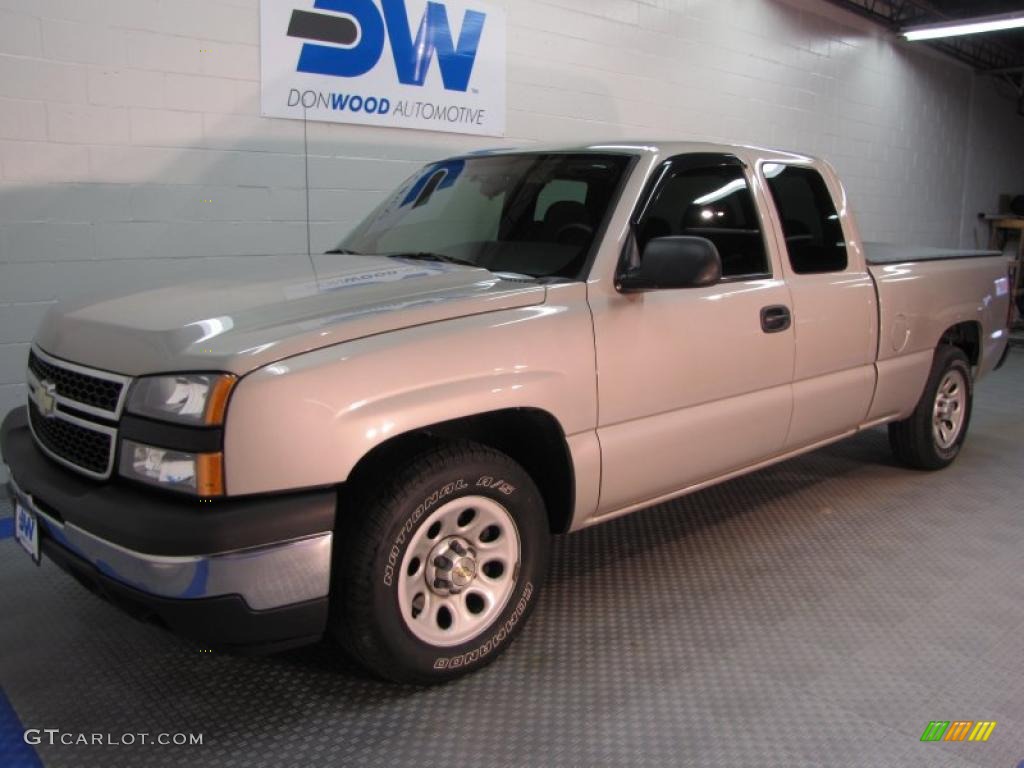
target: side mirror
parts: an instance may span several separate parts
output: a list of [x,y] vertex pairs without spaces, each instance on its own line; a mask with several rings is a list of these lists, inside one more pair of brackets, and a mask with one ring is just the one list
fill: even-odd
[[616,289],[623,293],[662,289],[673,289],[712,286],[722,279],[721,259],[716,247],[710,240],[698,237],[680,236],[653,238],[647,243],[637,267],[619,275],[616,281]]

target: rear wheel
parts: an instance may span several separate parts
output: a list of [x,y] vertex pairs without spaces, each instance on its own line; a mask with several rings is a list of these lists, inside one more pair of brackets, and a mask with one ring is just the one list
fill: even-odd
[[461,442],[436,445],[420,455],[389,480],[366,482],[353,497],[335,559],[331,633],[355,660],[375,674],[395,681],[423,684],[443,682],[486,665],[503,651],[523,625],[546,575],[550,536],[542,498],[529,475],[509,457],[479,444]]
[[896,457],[905,464],[918,469],[935,470],[948,466],[958,455],[966,436],[970,419],[973,396],[973,387],[970,364],[964,352],[956,347],[945,345],[937,349],[930,376],[923,394],[910,418],[889,425],[890,444]]

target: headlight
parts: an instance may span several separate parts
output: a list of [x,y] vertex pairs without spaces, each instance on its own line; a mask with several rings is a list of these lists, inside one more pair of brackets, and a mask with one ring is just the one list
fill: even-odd
[[137,380],[133,385],[129,395],[126,410],[133,414],[195,426],[222,425],[229,395],[237,379],[231,374],[182,374],[177,375],[145,377]]
[[203,497],[223,495],[223,462],[221,453],[190,453],[149,446],[129,440],[122,440],[119,472],[123,476],[171,490],[190,492]]

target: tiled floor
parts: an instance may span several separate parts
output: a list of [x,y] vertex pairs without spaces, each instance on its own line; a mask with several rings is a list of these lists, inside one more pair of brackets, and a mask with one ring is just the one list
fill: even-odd
[[[367,680],[324,645],[267,659],[216,655],[119,614],[50,564],[35,568],[10,539],[0,542],[0,682],[24,727],[112,735],[185,731],[203,734],[203,746],[36,746],[43,764],[57,766],[229,765],[478,766],[983,766],[1014,768],[1024,757],[1024,355],[1016,350],[1004,369],[980,386],[970,440],[956,465],[936,475],[909,471],[892,463],[884,431],[873,431],[792,462],[558,541],[549,587],[522,637],[503,658],[479,675],[433,690],[402,689]],[[988,743],[920,743],[921,734],[931,720],[994,720],[998,723]]]

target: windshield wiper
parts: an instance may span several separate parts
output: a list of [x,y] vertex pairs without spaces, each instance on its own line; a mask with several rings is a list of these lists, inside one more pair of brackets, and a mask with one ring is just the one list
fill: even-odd
[[326,254],[355,255],[363,255],[362,253],[352,250],[341,248],[335,248],[323,252]]
[[398,258],[414,260],[432,261],[455,264],[477,268],[481,267],[477,264],[467,260],[441,253],[431,252],[403,252],[384,254],[389,258]]

